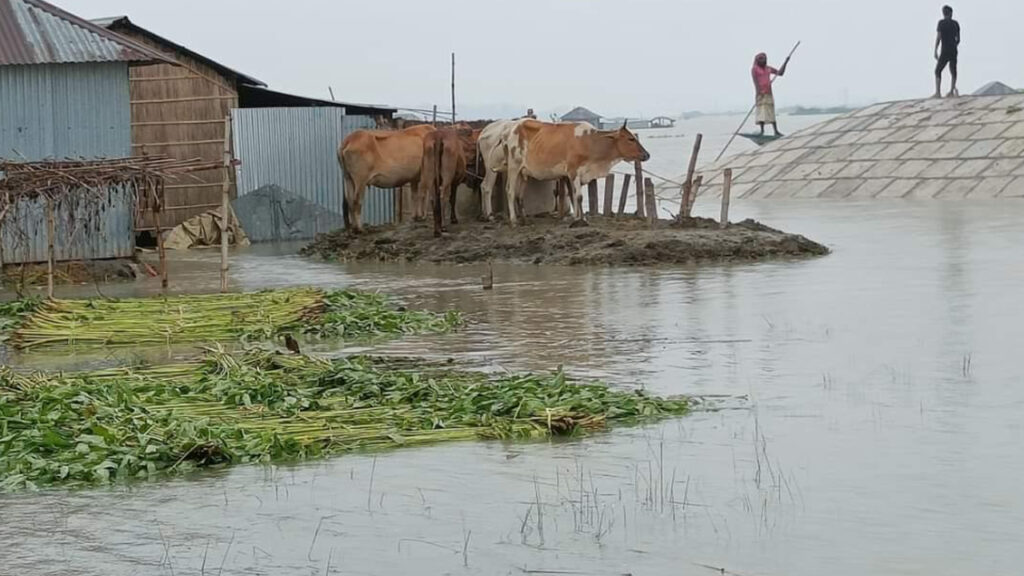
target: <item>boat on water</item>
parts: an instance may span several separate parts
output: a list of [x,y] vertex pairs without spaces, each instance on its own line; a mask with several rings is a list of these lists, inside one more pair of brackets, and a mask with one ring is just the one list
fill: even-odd
[[769,143],[784,137],[782,136],[754,133],[741,133],[739,135],[753,142],[759,146],[763,146]]

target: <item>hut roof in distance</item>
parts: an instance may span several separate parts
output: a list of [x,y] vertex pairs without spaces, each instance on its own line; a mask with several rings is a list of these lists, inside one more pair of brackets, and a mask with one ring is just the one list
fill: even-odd
[[0,0],[0,65],[70,64],[85,63],[124,62],[142,64],[167,61],[157,52],[105,29],[42,0]]
[[972,94],[974,96],[1005,96],[1019,93],[1021,92],[999,81],[993,81],[984,85]]
[[596,119],[600,119],[601,116],[586,108],[581,106],[578,106],[559,118],[563,121],[568,122],[590,122]]
[[1024,197],[1024,94],[1005,96],[912,100],[878,104],[837,117],[775,141],[752,152],[734,155],[701,170],[704,184],[698,194],[714,197],[722,195],[723,169],[733,169],[732,197],[752,199],[805,198],[965,198]]

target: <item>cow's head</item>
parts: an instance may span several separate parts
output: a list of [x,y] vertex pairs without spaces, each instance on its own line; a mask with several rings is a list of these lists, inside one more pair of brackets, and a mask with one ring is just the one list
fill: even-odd
[[640,143],[634,134],[628,130],[625,121],[623,126],[614,133],[615,144],[617,153],[625,160],[630,161],[646,161],[650,159],[650,154]]

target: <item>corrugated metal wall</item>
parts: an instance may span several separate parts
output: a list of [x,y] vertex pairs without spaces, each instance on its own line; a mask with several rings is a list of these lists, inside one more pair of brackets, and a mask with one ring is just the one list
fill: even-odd
[[0,66],[0,157],[16,159],[22,156],[29,160],[74,157],[120,157],[130,155],[131,135],[128,66],[122,62],[93,64],[39,65],[25,66]]
[[[265,186],[275,185],[324,209],[327,216],[293,230],[288,239],[311,239],[315,233],[333,230],[343,225],[342,212],[343,175],[337,159],[337,149],[343,139],[354,130],[375,128],[375,121],[369,116],[345,116],[341,108],[273,108],[232,110],[235,155],[241,162],[237,174],[237,185],[240,198]],[[393,191],[369,188],[363,204],[363,223],[368,224],[391,223],[395,217]],[[279,230],[245,230],[254,240],[282,238]],[[279,218],[262,215],[251,220],[260,222],[260,226],[281,222]],[[248,220],[239,214],[243,222]]]
[[[0,66],[0,157],[33,160],[75,157],[93,158],[130,156],[130,116],[128,66],[123,63],[86,64]],[[132,224],[135,207],[127,190],[115,190],[93,229],[76,229],[76,222],[84,216],[88,201],[59,204],[54,208],[58,241],[55,247],[58,260],[130,257],[134,254],[134,232]],[[37,262],[46,260],[46,233],[44,205],[37,200],[23,203],[10,215],[2,233],[4,263]]]
[[[54,207],[55,231],[55,260],[68,261],[133,257],[135,252],[134,231],[134,192],[129,185],[111,189],[109,198],[86,193],[74,198],[66,198],[57,202]],[[45,199],[38,198],[19,202],[8,215],[2,230],[3,250],[3,262],[8,264],[45,262],[48,257],[48,244]]]

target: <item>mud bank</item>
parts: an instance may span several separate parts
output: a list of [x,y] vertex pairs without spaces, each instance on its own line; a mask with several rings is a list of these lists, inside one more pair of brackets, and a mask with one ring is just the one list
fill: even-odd
[[661,220],[653,230],[646,221],[636,218],[592,218],[588,227],[570,228],[568,223],[552,218],[534,217],[524,226],[513,228],[504,223],[465,223],[453,226],[443,238],[434,238],[431,225],[418,223],[373,228],[356,237],[341,230],[322,235],[301,251],[302,255],[345,261],[427,262],[464,264],[489,261],[561,265],[598,265],[625,266],[711,262],[752,261],[769,258],[806,257],[828,254],[829,249],[800,235],[785,233],[749,219],[720,230],[716,221],[699,218],[690,219],[681,224]]

